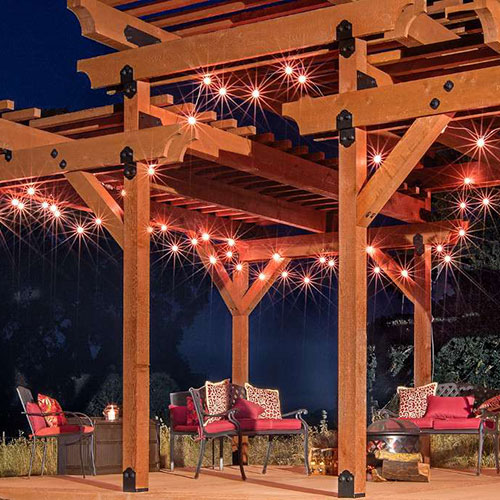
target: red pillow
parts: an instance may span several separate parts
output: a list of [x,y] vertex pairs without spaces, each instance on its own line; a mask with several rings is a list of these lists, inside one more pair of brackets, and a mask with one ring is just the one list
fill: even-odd
[[261,414],[266,410],[261,406],[245,399],[238,399],[233,408],[238,410],[235,416],[238,419],[258,419]]
[[56,427],[64,425],[67,425],[67,420],[64,414],[60,405],[57,400],[48,396],[39,393],[38,398],[38,404],[43,413],[61,413],[58,415],[49,415],[44,417],[48,427]]
[[[32,415],[32,416],[28,415],[29,420],[33,431],[35,433],[39,430],[48,426],[43,416]],[[38,404],[34,402],[28,402],[26,405],[26,413],[41,414],[42,412]]]
[[481,404],[478,408],[476,412],[476,413],[480,415],[484,409],[489,412],[500,412],[500,395],[498,395],[491,398]]
[[178,425],[187,425],[187,407],[183,406],[169,405],[170,419],[171,425],[174,427]]
[[474,396],[456,397],[440,397],[431,395],[427,397],[427,410],[424,417],[439,418],[443,419],[446,418],[467,418],[471,416],[473,412],[473,407],[475,399]]
[[191,426],[197,426],[199,425],[199,421],[193,399],[191,396],[187,396],[186,401],[187,404],[186,409],[186,425]]

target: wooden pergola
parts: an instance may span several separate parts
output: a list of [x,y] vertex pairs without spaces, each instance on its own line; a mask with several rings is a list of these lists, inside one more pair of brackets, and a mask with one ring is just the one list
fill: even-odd
[[[148,488],[150,224],[164,224],[195,239],[207,231],[211,238],[195,247],[233,317],[232,380],[239,385],[248,380],[249,315],[292,259],[339,254],[338,382],[339,471],[347,471],[339,485],[339,497],[364,497],[366,476],[366,353],[367,253],[414,305],[414,378],[417,386],[431,381],[431,249],[433,244],[454,243],[465,220],[430,222],[431,193],[459,189],[465,181],[475,187],[500,185],[500,160],[476,161],[472,130],[481,130],[484,119],[495,129],[500,111],[500,0],[302,0],[286,2],[259,0],[225,0],[212,5],[186,0],[152,0],[140,3],[129,0],[68,0],[68,6],[80,20],[83,35],[117,50],[113,53],[78,62],[78,70],[87,74],[93,87],[123,93],[123,103],[45,117],[39,108],[15,110],[13,101],[0,101],[0,190],[15,193],[31,182],[47,184],[56,190],[73,187],[73,207],[94,212],[124,252],[123,338],[123,469],[132,468],[136,472],[129,490],[142,491]],[[255,82],[273,67],[298,60],[309,69],[323,95],[289,98],[278,83],[269,86],[264,106],[295,121],[301,133],[320,141],[338,141],[338,159],[287,140],[276,140],[272,132],[258,133],[254,126],[240,126],[236,119],[219,119],[214,111],[197,112],[193,103],[175,103],[172,96],[155,92],[165,84],[200,80],[200,75],[241,77],[250,74]],[[216,256],[230,238],[237,238],[241,269],[230,272]],[[402,276],[400,267],[387,250],[414,249],[414,270],[410,276]],[[270,224],[300,228],[304,235],[267,238],[265,228]],[[384,160],[371,174],[366,161],[375,144],[384,144]],[[257,261],[264,263],[263,279],[249,280],[248,265]],[[400,225],[379,225],[388,218],[399,220]],[[153,180],[147,171],[153,163],[158,174]],[[384,216],[375,227],[368,227],[380,213]]]

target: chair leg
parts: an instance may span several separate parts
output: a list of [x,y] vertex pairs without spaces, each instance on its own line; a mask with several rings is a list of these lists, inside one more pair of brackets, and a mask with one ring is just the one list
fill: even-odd
[[30,461],[29,465],[28,478],[30,478],[32,470],[33,462],[36,449],[36,438],[37,437],[33,436],[32,444],[31,448]]
[[91,468],[91,472],[93,476],[96,476],[95,454],[94,449],[95,437],[93,433],[92,434],[90,438],[90,454]]
[[271,452],[273,441],[273,436],[271,435],[269,435],[268,440],[268,445],[264,463],[263,467],[262,474],[266,474],[267,470],[267,467]]
[[85,471],[83,457],[83,441],[82,437],[84,436],[80,436],[79,444],[80,450],[80,457],[81,469],[83,478],[85,478]]
[[175,434],[174,434],[171,429],[170,434],[170,468],[171,472],[173,472],[175,467],[174,459],[175,441]]
[[308,432],[307,425],[304,429],[304,453],[305,467],[306,475],[310,475],[309,462],[309,453],[308,448],[309,450],[308,436]]
[[196,469],[194,479],[198,479],[200,472],[205,452],[206,443],[206,439],[201,439],[200,444],[200,452],[198,461]]
[[478,463],[477,468],[476,475],[479,476],[481,472],[481,466],[483,449],[484,441],[484,437],[483,422],[480,423],[479,432],[479,437],[478,458]]
[[240,471],[241,476],[244,481],[246,480],[246,475],[244,469],[242,451],[242,435],[240,431],[238,434],[238,459]]
[[215,470],[215,441],[216,440],[212,439],[212,469]]
[[500,440],[500,436],[498,430],[495,434],[495,440],[494,438],[495,446],[495,459],[496,471],[498,475],[500,472],[500,463],[499,454]]
[[225,438],[221,437],[219,439],[219,470],[222,471],[223,471],[224,467],[224,439]]
[[41,476],[45,475],[44,474],[45,463],[46,459],[47,449],[47,439],[44,439],[44,445],[42,458],[41,471]]

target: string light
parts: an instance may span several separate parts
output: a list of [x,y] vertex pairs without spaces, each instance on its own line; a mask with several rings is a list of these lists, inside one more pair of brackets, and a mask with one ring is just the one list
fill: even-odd
[[147,229],[147,233],[152,234],[154,232],[154,228],[152,226],[148,226]]
[[293,74],[294,70],[292,66],[288,64],[284,67],[284,73],[289,76]]
[[490,203],[490,199],[488,197],[484,197],[482,200],[482,203],[484,206],[488,206]]
[[95,218],[94,223],[96,224],[94,225],[101,226],[102,224],[102,219],[100,218]]
[[209,260],[210,264],[215,265],[217,262],[217,258],[213,255],[212,254],[209,258]]
[[54,212],[54,216],[55,218],[59,218],[61,217],[61,213],[57,208]]
[[485,145],[485,139],[484,137],[480,137],[476,140],[476,144],[478,148],[483,148]]
[[227,243],[228,246],[230,247],[234,247],[236,243],[234,239],[230,238],[228,238]]
[[229,250],[229,251],[226,252],[226,257],[230,259],[233,257],[233,252]]
[[467,203],[465,201],[461,201],[463,202],[460,202],[459,207],[461,210],[465,210],[467,207]]
[[307,81],[307,76],[302,74],[298,76],[298,80],[297,78],[299,84],[305,84]]
[[251,97],[254,99],[258,99],[260,96],[260,90],[258,88],[254,88],[251,93]]
[[401,276],[406,279],[409,277],[409,273],[408,270],[404,269],[402,269],[401,272]]
[[275,262],[279,262],[282,259],[280,254],[278,253],[274,253],[272,257]]
[[458,233],[460,237],[464,237],[466,234],[466,230],[464,228],[460,228],[458,232]]
[[162,224],[160,227],[160,228],[162,232],[166,232],[168,229],[167,225],[166,224]]
[[303,279],[303,281],[305,285],[309,285],[311,282],[311,278],[309,276],[305,276]]
[[374,254],[375,250],[376,249],[372,246],[370,245],[366,247],[366,251],[370,256]]
[[150,176],[154,176],[156,171],[155,166],[151,165],[148,168],[148,175]]
[[238,263],[235,267],[236,271],[241,272],[243,269],[243,265],[240,263]]
[[439,244],[436,247],[436,252],[439,253],[443,252],[444,248],[443,245]]
[[31,186],[27,188],[27,194],[30,196],[34,196],[36,192],[36,189],[32,186]]
[[465,177],[463,181],[464,185],[466,185],[467,186],[472,184],[473,183],[473,179],[469,177]]
[[326,262],[326,257],[322,256],[320,256],[319,259],[318,258],[320,264],[325,264]]
[[210,240],[210,236],[207,232],[203,233],[201,237],[204,242],[205,240],[205,242]]
[[122,197],[126,196],[126,190],[124,189],[122,189],[120,193]]
[[43,201],[41,205],[43,209],[48,209],[49,207],[49,203],[47,201]]
[[192,237],[190,241],[193,246],[196,246],[198,243],[198,239],[196,237]]
[[82,235],[84,233],[85,229],[80,225],[79,224],[76,228],[76,231],[78,235]]
[[380,274],[381,272],[381,268],[379,266],[375,266],[373,269],[373,272],[376,274]]
[[378,153],[373,156],[373,163],[377,165],[380,165],[382,162],[382,155]]
[[179,246],[177,244],[173,244],[171,247],[171,249],[173,253],[177,253],[179,250]]
[[328,262],[328,266],[331,268],[335,267],[335,265],[336,263],[334,259],[330,259]]
[[191,115],[187,119],[188,124],[192,126],[196,125],[197,121],[196,117]]
[[450,256],[449,254],[444,256],[444,259],[443,259],[446,264],[450,264],[452,260],[451,254]]
[[54,213],[58,210],[56,205],[55,204],[51,204],[53,205],[50,205],[50,211]]
[[207,86],[210,86],[212,83],[212,79],[210,75],[205,75],[203,78],[202,83]]
[[262,281],[266,279],[266,275],[265,274],[261,272],[258,276],[258,279]]
[[227,88],[225,87],[221,87],[218,89],[218,93],[220,97],[225,97],[227,94]]
[[25,206],[26,205],[22,202],[19,202],[18,206],[17,204],[17,209],[20,211],[24,210]]
[[11,201],[11,205],[14,207],[18,207],[20,203],[20,202],[17,198],[13,198]]
[[288,271],[284,270],[283,272],[282,270],[281,276],[283,279],[287,279],[289,275]]

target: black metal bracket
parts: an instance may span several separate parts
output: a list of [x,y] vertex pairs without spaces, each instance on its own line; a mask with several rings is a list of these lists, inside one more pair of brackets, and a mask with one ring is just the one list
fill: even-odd
[[4,150],[0,151],[0,154],[3,154],[6,161],[9,162],[11,161],[13,157],[13,153],[12,150],[6,149],[2,149]]
[[345,58],[349,58],[355,51],[355,43],[354,38],[352,32],[352,25],[348,20],[343,20],[337,25],[336,30],[336,39],[338,43],[340,55]]
[[336,120],[336,127],[339,132],[339,141],[341,145],[347,148],[351,146],[355,141],[355,131],[352,125],[352,114],[348,110],[344,109],[337,115]]
[[161,43],[160,39],[150,34],[129,25],[127,25],[124,30],[124,34],[127,41],[136,45],[139,47]]
[[143,492],[148,491],[148,488],[136,488],[136,474],[134,470],[129,466],[123,473],[123,486],[122,488],[123,492]]
[[414,235],[413,239],[413,243],[416,255],[420,256],[424,254],[425,250],[424,241],[422,234],[418,233]]
[[143,129],[157,127],[162,125],[162,123],[161,119],[152,115],[150,115],[141,111],[139,113],[139,129]]
[[120,72],[121,90],[127,98],[131,99],[136,95],[137,91],[137,83],[134,79],[134,72],[132,67],[128,65],[125,65]]
[[354,488],[354,476],[349,470],[344,470],[338,477],[338,498],[360,498],[365,497],[365,493],[355,493]]
[[124,169],[124,175],[128,180],[132,180],[136,176],[137,172],[137,164],[135,160],[134,162],[133,155],[133,149],[127,146],[120,152],[120,161],[122,165],[123,163]]
[[377,87],[377,83],[376,79],[358,70],[357,73],[357,90],[362,90]]

